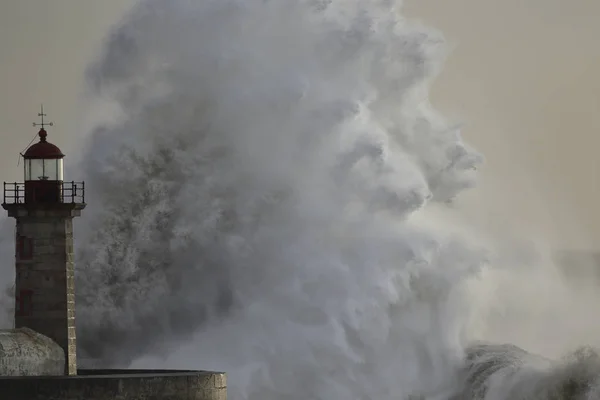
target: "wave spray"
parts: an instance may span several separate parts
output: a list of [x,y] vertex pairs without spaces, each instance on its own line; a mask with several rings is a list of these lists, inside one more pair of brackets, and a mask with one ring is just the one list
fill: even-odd
[[[445,54],[441,35],[402,19],[398,0],[363,0],[150,0],[140,2],[110,35],[103,52],[88,70],[88,122],[93,121],[84,141],[85,154],[77,171],[87,182],[89,205],[84,225],[78,226],[78,314],[81,355],[107,366],[202,368],[227,371],[232,399],[405,399],[415,394],[430,399],[448,399],[462,389],[470,312],[469,286],[486,263],[486,253],[432,219],[431,212],[473,184],[480,156],[461,141],[460,128],[441,117],[427,102],[428,87]],[[493,354],[477,347],[468,354]]]

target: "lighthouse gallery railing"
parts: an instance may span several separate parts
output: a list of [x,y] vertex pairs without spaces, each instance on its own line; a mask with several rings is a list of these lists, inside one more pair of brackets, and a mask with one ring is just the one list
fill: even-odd
[[[85,203],[85,182],[65,181],[59,181],[55,183],[58,185],[59,196],[58,199],[60,203]],[[4,204],[26,204],[26,196],[25,183],[21,182],[4,182]]]

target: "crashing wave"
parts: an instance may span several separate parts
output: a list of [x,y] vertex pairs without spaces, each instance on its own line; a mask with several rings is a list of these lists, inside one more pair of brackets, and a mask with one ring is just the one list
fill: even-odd
[[600,354],[597,350],[584,346],[561,360],[552,360],[529,353],[519,347],[509,344],[504,345],[481,343],[471,346],[467,351],[463,390],[452,400],[590,400],[600,398]]
[[401,398],[413,393],[446,393],[452,385],[459,365],[467,299],[464,286],[486,263],[485,253],[462,238],[421,224],[432,204],[442,204],[473,184],[480,156],[462,141],[459,127],[437,114],[427,100],[427,88],[444,54],[440,34],[406,21],[399,13],[399,1],[148,0],[140,3],[110,35],[103,53],[88,71],[89,118],[95,121],[86,137],[80,171],[88,189],[89,206],[78,228],[78,312],[81,355],[103,365],[209,368],[228,371],[230,397],[240,399]]

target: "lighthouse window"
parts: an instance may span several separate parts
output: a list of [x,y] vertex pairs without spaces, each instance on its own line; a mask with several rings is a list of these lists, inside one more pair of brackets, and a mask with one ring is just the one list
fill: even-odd
[[63,163],[62,159],[29,159],[25,161],[25,181],[40,180],[63,180]]
[[44,167],[44,161],[46,160],[40,159],[32,159],[28,160],[29,164],[29,176],[26,177],[26,180],[46,180],[47,178],[45,174]]
[[16,310],[15,314],[18,316],[31,316],[32,310],[32,302],[33,292],[30,290],[21,290],[17,296],[16,301]]
[[18,236],[17,241],[17,258],[21,260],[31,260],[33,257],[33,239],[22,236]]
[[56,159],[58,160],[53,160],[55,161],[56,171],[56,178],[54,179],[61,181],[64,179],[63,176],[63,160],[61,159]]

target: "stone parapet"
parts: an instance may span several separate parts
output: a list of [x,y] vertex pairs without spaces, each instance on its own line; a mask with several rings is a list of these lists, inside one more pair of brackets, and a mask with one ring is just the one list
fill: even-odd
[[72,376],[9,378],[0,378],[0,391],[2,399],[11,400],[166,400],[227,400],[226,374],[221,372],[199,371],[154,370],[78,370],[78,375]]

